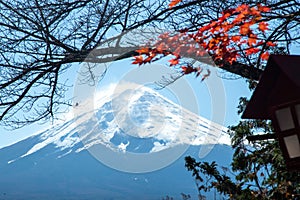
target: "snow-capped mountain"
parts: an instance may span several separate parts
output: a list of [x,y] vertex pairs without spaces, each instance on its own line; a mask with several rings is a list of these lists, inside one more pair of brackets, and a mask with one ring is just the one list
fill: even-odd
[[105,96],[95,102],[96,107],[92,110],[85,110],[84,102],[80,102],[74,108],[75,115],[60,125],[56,125],[36,135],[0,150],[0,199],[160,199],[165,195],[173,195],[177,196],[181,193],[196,193],[193,179],[184,167],[184,156],[191,155],[195,157],[199,155],[207,160],[220,160],[221,164],[228,165],[232,152],[228,145],[229,139],[226,133],[227,129],[217,124],[196,115],[184,109],[151,89],[143,87],[136,89],[125,87],[121,90],[113,92],[109,99]]

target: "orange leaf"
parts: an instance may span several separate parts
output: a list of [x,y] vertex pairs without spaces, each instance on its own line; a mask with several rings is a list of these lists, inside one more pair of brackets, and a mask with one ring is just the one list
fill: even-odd
[[231,64],[237,60],[237,56],[235,56],[230,58],[229,57],[228,62]]
[[267,60],[268,59],[270,54],[268,53],[270,52],[266,52],[262,54],[261,57],[262,60]]
[[269,12],[271,9],[269,7],[265,6],[258,5],[258,10],[262,12]]
[[155,56],[156,55],[152,55],[148,57],[142,62],[145,63],[150,63]]
[[169,3],[169,8],[171,8],[175,6],[176,5],[182,1],[180,0],[171,0],[170,5]]
[[149,48],[142,48],[135,51],[140,54],[145,54],[149,53]]
[[256,35],[252,34],[251,35],[248,40],[248,45],[251,46],[255,45],[257,43],[257,39]]
[[260,16],[260,11],[253,7],[250,9],[252,15],[254,16],[257,15],[255,16]]
[[181,68],[184,74],[189,74],[196,71],[196,69],[190,66],[181,66]]
[[259,30],[263,32],[267,30],[268,30],[268,23],[264,22],[260,22],[259,25]]
[[250,26],[247,22],[245,25],[244,23],[241,27],[240,25],[240,34],[242,35],[246,35],[250,33]]
[[241,37],[242,36],[232,36],[231,39],[233,42],[237,42],[240,41]]
[[215,48],[215,43],[213,42],[213,38],[209,43],[208,45],[208,49],[213,49],[214,46]]
[[169,63],[170,61],[170,66],[173,66],[178,64],[179,63],[179,59],[177,58],[175,58],[168,61]]
[[259,46],[263,45],[264,43],[264,41],[260,41],[256,44]]
[[134,56],[135,60],[131,63],[134,64],[139,64],[139,65],[143,64],[143,56],[141,55],[137,56]]
[[238,6],[236,9],[237,12],[241,12],[246,10],[249,9],[249,6],[245,4],[241,4],[243,5]]
[[272,46],[272,47],[276,46],[276,44],[270,41],[268,41],[267,44],[268,46]]
[[204,26],[200,28],[199,27],[199,32],[203,32],[209,30],[211,28],[210,25],[205,25],[207,26]]
[[226,13],[222,13],[222,16],[218,18],[218,21],[223,22],[224,21],[231,16],[231,13],[227,12]]
[[261,49],[255,48],[251,48],[247,50],[246,51],[246,55],[248,56],[249,55],[258,53],[260,50]]
[[238,15],[237,16],[235,19],[236,22],[239,22],[243,20],[246,16],[244,13],[241,13]]

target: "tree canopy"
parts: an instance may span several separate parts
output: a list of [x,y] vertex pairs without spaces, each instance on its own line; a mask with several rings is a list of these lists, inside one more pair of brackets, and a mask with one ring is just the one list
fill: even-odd
[[[272,139],[255,141],[251,143],[247,140],[247,136],[255,135],[258,131],[266,133],[272,133],[273,129],[270,121],[254,120],[245,120],[236,125],[230,127],[231,132],[232,144],[234,151],[233,159],[230,166],[220,166],[215,162],[210,163],[202,161],[198,161],[191,157],[185,157],[186,168],[191,171],[196,183],[199,195],[199,199],[205,199],[206,192],[215,190],[226,199],[261,199],[265,200],[274,199],[288,200],[292,199],[295,200],[300,198],[300,173],[296,171],[288,171],[287,169],[277,140]],[[241,98],[240,106],[245,103],[245,98]]]
[[[123,53],[137,49],[139,46],[120,46],[119,42],[128,31],[148,26],[158,26],[160,22],[171,20],[182,13],[181,9],[197,3],[191,3],[170,10],[166,1],[150,1],[136,0],[124,1],[64,0],[34,1],[28,0],[6,1],[0,1],[0,40],[1,44],[0,51],[0,123],[8,127],[20,127],[37,121],[46,120],[56,115],[63,106],[73,104],[64,95],[68,85],[61,81],[59,77],[74,63],[86,61],[100,63],[108,62],[116,59]],[[88,56],[92,50],[95,55],[92,59]],[[98,46],[106,47],[96,51]]]
[[[38,121],[46,120],[54,116],[65,105],[72,105],[71,101],[64,96],[67,85],[58,78],[74,63],[85,62],[103,63],[139,54],[135,50],[143,48],[137,44],[127,44],[122,46],[120,42],[123,36],[129,31],[149,27],[161,28],[166,28],[173,32],[160,40],[179,37],[192,39],[211,55],[216,65],[230,72],[250,79],[257,80],[264,67],[264,61],[270,52],[289,53],[291,45],[297,44],[299,40],[300,3],[296,1],[230,1],[210,0],[173,1],[169,2],[163,1],[132,0],[126,1],[60,0],[38,1],[23,0],[9,1],[0,1],[0,40],[1,44],[0,51],[0,123],[9,127],[18,127]],[[182,65],[181,69],[187,74],[191,72],[199,73],[200,69],[190,65]],[[194,58],[198,56],[196,47],[189,52]],[[177,65],[178,61],[176,55],[170,65]],[[93,51],[93,58],[87,56]],[[172,50],[173,54],[178,52]]]
[[[181,62],[181,53],[183,49],[189,51],[193,54],[200,54],[204,51],[208,52],[213,58],[215,64],[228,70],[227,66],[247,66],[245,69],[255,68],[261,71],[257,73],[251,72],[251,77],[245,74],[243,76],[251,79],[258,80],[265,66],[264,60],[267,60],[270,53],[281,54],[290,54],[290,47],[299,43],[297,34],[297,30],[292,28],[298,27],[299,21],[299,12],[288,6],[293,5],[300,5],[295,1],[292,2],[282,1],[276,4],[268,3],[265,7],[258,3],[256,7],[243,4],[234,8],[230,8],[222,12],[220,17],[211,21],[211,23],[200,27],[195,31],[185,30],[173,35],[166,35],[168,40],[184,38],[182,47],[174,47],[172,52],[164,51],[165,47],[170,47],[170,41],[166,42],[161,39],[154,48],[140,50],[140,54],[146,54],[146,57],[137,56],[134,62],[139,64],[143,64],[155,59],[156,54],[173,55],[173,57],[170,61],[170,65],[181,65],[183,74],[195,73],[198,77],[202,71],[201,67],[195,67],[189,63]],[[263,132],[269,134],[274,132],[270,121],[262,120],[243,120],[239,124],[230,127],[230,132],[232,140],[232,146],[234,150],[233,160],[230,167],[218,166],[217,162],[207,163],[209,162],[197,161],[191,157],[185,157],[186,168],[192,172],[199,194],[198,199],[206,199],[205,193],[214,189],[226,199],[300,199],[300,176],[299,171],[288,171],[283,158],[277,140],[272,139],[260,140],[251,143],[246,139],[250,136],[254,135],[258,132]],[[239,114],[243,113],[248,101],[246,97],[241,97],[238,109]],[[182,1],[179,0],[172,0],[169,6],[175,6]],[[249,89],[253,90],[256,86],[255,82],[249,81]],[[194,40],[199,46],[191,46],[188,40]],[[291,19],[285,21],[283,16]],[[282,12],[281,15],[275,11]],[[252,25],[256,31],[251,29]],[[199,47],[203,48],[199,52]],[[237,73],[242,76],[243,73]],[[286,13],[289,9],[290,13]]]
[[[134,64],[144,64],[156,60],[156,56],[160,54],[164,56],[173,55],[174,58],[169,61],[171,66],[179,64],[182,57],[200,58],[205,53],[209,54],[216,65],[224,69],[250,79],[258,80],[270,53],[290,53],[290,45],[295,45],[299,43],[298,31],[297,26],[299,22],[299,11],[294,9],[298,3],[296,2],[270,2],[263,4],[257,1],[255,4],[245,3],[232,7],[228,7],[216,14],[214,18],[198,27],[191,27],[182,29],[175,33],[166,33],[160,36],[153,45],[155,47],[145,47],[139,51],[140,55],[135,57]],[[182,66],[183,74],[195,73],[198,77],[202,69],[191,66],[187,63]],[[170,6],[175,6],[182,1],[171,1]],[[142,54],[147,54],[144,58]]]
[[[131,0],[122,1],[112,0],[49,0],[45,1],[33,0],[0,0],[0,114],[0,124],[9,127],[16,128],[39,121],[47,120],[74,103],[64,95],[68,85],[59,78],[76,63],[86,62],[95,63],[103,63],[131,57],[134,64],[143,64],[154,61],[163,57],[170,56],[170,66],[179,71],[181,76],[192,74],[206,78],[210,73],[204,73],[202,67],[187,61],[186,57],[217,66],[224,70],[248,79],[252,90],[264,69],[269,54],[290,54],[292,47],[300,44],[300,2],[296,0],[245,0],[173,0],[169,1]],[[234,132],[232,143],[235,152],[231,169],[223,169],[223,175],[214,163],[198,162],[190,157],[186,157],[186,168],[192,171],[197,183],[199,194],[214,188],[230,199],[299,199],[299,173],[287,172],[277,143],[275,140],[262,141],[249,145],[245,138],[259,130],[268,133],[273,131],[269,121],[246,120],[231,128]],[[130,31],[147,29],[153,28],[167,31],[145,45],[145,41],[121,42]],[[238,112],[242,113],[248,100],[242,97]],[[210,59],[203,59],[203,53],[210,55]],[[233,177],[227,175],[228,171],[235,173]]]

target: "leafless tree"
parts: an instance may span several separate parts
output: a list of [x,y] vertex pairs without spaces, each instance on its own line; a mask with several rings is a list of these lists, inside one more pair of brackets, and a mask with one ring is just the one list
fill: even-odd
[[[56,113],[72,103],[64,95],[68,86],[58,78],[75,63],[85,62],[104,63],[118,59],[127,58],[135,54],[135,50],[139,47],[138,43],[132,43],[122,44],[122,39],[131,31],[149,28],[167,28],[175,31],[185,27],[192,31],[216,18],[221,15],[221,11],[240,3],[240,1],[206,0],[200,0],[184,1],[172,9],[168,7],[169,1],[161,0],[127,0],[123,1],[111,0],[18,0],[11,1],[7,0],[0,0],[0,101],[0,124],[13,128],[55,117]],[[285,52],[289,52],[290,43],[299,42],[300,4],[298,0],[288,1],[265,1],[261,3],[265,3],[273,10],[262,19],[273,25],[266,36],[267,40],[280,42]],[[262,71],[261,65],[246,57],[242,62],[231,64],[223,63],[223,69],[248,78],[257,79]],[[254,5],[258,1],[247,1]],[[88,56],[93,51],[93,57]]]
[[[0,75],[0,121],[2,125],[17,127],[52,117],[65,105],[71,105],[64,95],[67,85],[59,80],[59,76],[75,63],[84,61],[93,49],[95,56],[86,62],[93,62],[104,63],[115,59],[125,52],[129,52],[138,48],[138,46],[120,46],[120,39],[129,31],[148,26],[154,27],[174,13],[182,8],[194,4],[184,5],[174,10],[168,9],[168,2],[162,1],[126,0],[127,1],[107,0],[47,0],[43,1],[37,0],[18,0],[14,1],[2,0],[0,4],[0,64],[1,68]],[[96,50],[98,46],[104,47]]]

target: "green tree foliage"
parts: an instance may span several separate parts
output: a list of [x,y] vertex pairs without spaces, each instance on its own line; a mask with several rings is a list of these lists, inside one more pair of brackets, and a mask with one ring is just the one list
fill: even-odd
[[[277,140],[269,140],[257,141],[249,143],[247,137],[259,132],[268,133],[273,133],[272,126],[270,121],[254,120],[242,120],[237,125],[229,127],[231,131],[232,147],[234,150],[233,158],[230,169],[218,166],[216,162],[209,163],[207,162],[199,162],[190,156],[185,158],[187,169],[192,172],[193,177],[195,178],[199,194],[201,194],[215,189],[227,199],[234,199],[241,200],[250,199],[265,200],[270,199],[279,200],[300,199],[300,173],[287,171],[279,145]],[[238,112],[242,113],[247,102],[247,98],[240,98],[240,103],[238,107]]]

